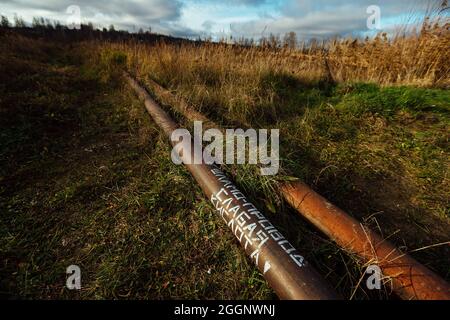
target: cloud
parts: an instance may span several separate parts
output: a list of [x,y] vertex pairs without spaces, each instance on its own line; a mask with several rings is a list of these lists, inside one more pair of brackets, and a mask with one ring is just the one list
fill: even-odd
[[362,0],[354,1],[328,0],[289,0],[284,2],[279,8],[279,13],[275,15],[260,15],[260,19],[255,19],[251,21],[232,23],[230,28],[232,33],[245,36],[256,37],[263,35],[267,36],[269,33],[278,34],[282,34],[292,31],[296,32],[299,37],[304,38],[325,38],[333,36],[359,35],[366,34],[369,30],[367,27],[367,20],[371,13],[367,13],[367,8],[372,5],[380,7],[382,31],[390,30],[394,29],[392,23],[399,23],[406,22],[406,17],[411,16],[413,12],[422,11],[426,9],[426,1],[410,0]]
[[223,4],[231,6],[251,6],[256,7],[267,3],[271,1],[269,0],[190,0],[193,2],[197,3],[201,3],[209,5],[214,4]]
[[367,16],[364,10],[355,10],[355,8],[343,7],[339,7],[332,10],[317,11],[313,11],[297,16],[292,14],[279,17],[262,18],[257,20],[243,23],[235,23],[231,25],[232,31],[237,33],[248,34],[268,33],[279,34],[283,34],[287,32],[294,31],[301,37],[322,37],[341,34],[350,33],[356,30],[361,30],[365,28]]
[[207,20],[202,23],[202,25],[203,29],[208,32],[210,32],[215,24],[216,24],[215,22],[210,20]]
[[67,19],[66,9],[72,5],[76,5],[80,7],[81,11],[81,19],[85,22],[91,21],[98,25],[104,25],[114,24],[119,27],[140,26],[149,26],[153,24],[159,25],[162,22],[166,23],[178,20],[181,15],[183,3],[177,0],[173,1],[159,0],[135,0],[126,2],[118,0],[46,0],[45,2],[33,0],[3,0],[1,12],[11,16],[16,13],[29,22],[35,16],[43,16],[47,18],[59,20],[63,22]]
[[41,16],[63,22],[67,21],[66,9],[71,5],[78,5],[81,9],[82,22],[91,22],[100,27],[113,24],[117,27],[135,31],[141,27],[145,29],[151,26],[153,31],[178,36],[193,37],[213,35],[217,37],[228,35],[258,38],[262,35],[281,34],[292,31],[296,32],[298,36],[306,39],[311,37],[322,38],[338,35],[360,35],[367,32],[367,19],[369,15],[366,10],[369,5],[378,5],[381,10],[381,22],[384,30],[392,30],[395,23],[402,23],[401,18],[416,10],[424,10],[429,2],[424,0],[254,0],[132,0],[128,1],[112,0],[2,0],[1,13],[11,17],[16,13],[29,22],[35,16]]
[[[429,1],[425,0],[350,0],[346,1],[336,0],[287,0],[282,7],[282,12],[283,16],[291,16],[300,17],[315,12],[320,12],[341,11],[345,10],[354,11],[364,11],[370,6],[374,5],[379,6],[384,16],[385,15],[389,16],[399,14],[404,14],[414,10],[423,10],[427,8]],[[439,2],[439,0],[434,0],[434,2]]]

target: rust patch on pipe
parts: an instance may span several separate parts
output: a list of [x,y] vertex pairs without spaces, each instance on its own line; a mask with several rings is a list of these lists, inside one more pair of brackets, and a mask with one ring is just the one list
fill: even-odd
[[[203,164],[186,164],[187,168],[198,183],[221,217],[239,241],[245,251],[263,275],[280,299],[307,299],[311,300],[328,299],[338,299],[338,295],[334,291],[314,269],[305,260],[299,253],[270,222],[232,183],[221,170],[214,166]],[[153,119],[170,139],[173,130],[178,128],[177,124],[169,117],[134,79],[126,75],[127,81],[145,103],[145,107]],[[194,155],[181,153],[180,157],[185,160]],[[177,143],[172,143],[175,148]]]
[[403,253],[392,244],[382,238],[376,233],[366,228],[356,220],[337,207],[330,203],[306,185],[300,182],[284,183],[280,185],[284,196],[290,205],[343,248],[358,255],[365,262],[377,264],[382,270],[384,275],[391,277],[394,291],[403,299],[420,299],[429,300],[450,299],[450,287],[447,282],[407,254]]
[[[299,182],[279,182],[279,186],[286,201],[304,217],[344,249],[358,255],[364,263],[371,263],[376,264],[381,268],[384,275],[391,277],[394,292],[403,299],[438,300],[450,300],[450,285],[443,279],[407,254],[403,253],[391,243],[383,239],[376,233],[363,226],[360,222],[329,202],[303,183]],[[177,100],[168,91],[153,80],[148,80],[147,83],[176,109],[191,121],[205,121],[219,128],[219,126],[189,106],[186,102],[182,101],[177,104]]]

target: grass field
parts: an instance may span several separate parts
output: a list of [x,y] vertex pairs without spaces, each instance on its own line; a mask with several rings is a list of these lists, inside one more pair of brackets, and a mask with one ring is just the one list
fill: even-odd
[[[372,70],[348,66],[353,57],[338,58],[352,42],[335,46],[327,69],[322,52],[310,53],[309,63],[296,53],[256,48],[238,48],[215,44],[191,45],[88,42],[65,44],[50,40],[34,39],[9,33],[0,36],[0,218],[0,296],[8,298],[117,298],[158,299],[162,298],[267,299],[276,297],[261,275],[253,266],[186,170],[171,162],[169,144],[145,112],[143,106],[120,76],[124,68],[142,80],[153,79],[224,127],[280,128],[284,176],[297,177],[445,278],[450,281],[450,219],[448,199],[450,188],[448,176],[450,105],[448,52],[441,49],[450,41],[448,30],[430,30],[442,34],[438,41],[428,35],[417,39],[421,46],[416,46],[413,39],[405,39],[403,54],[409,58],[401,69],[415,61],[412,49],[433,46],[428,56],[418,51],[423,58],[400,77],[393,78],[394,70],[386,70],[388,64]],[[347,299],[390,298],[389,291],[371,292],[358,284],[364,270],[355,257],[345,252],[312,227],[284,203],[269,182],[255,175],[253,168],[230,166],[226,171],[236,178],[236,183],[332,285]],[[72,264],[81,266],[83,289],[77,293],[65,288],[65,268]],[[166,110],[185,126],[191,125],[161,100]],[[398,43],[391,46],[379,39],[381,44],[371,53],[401,47]],[[370,43],[358,50],[365,52],[376,44]]]

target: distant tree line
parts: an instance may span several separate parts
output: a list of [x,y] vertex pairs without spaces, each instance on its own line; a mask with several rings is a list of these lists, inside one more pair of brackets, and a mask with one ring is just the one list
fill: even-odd
[[[1,14],[0,28],[4,30],[13,28],[23,33],[34,36],[51,36],[73,40],[96,39],[119,40],[134,39],[140,41],[148,41],[152,42],[159,39],[166,40],[173,42],[193,42],[191,40],[162,35],[153,33],[150,26],[145,32],[141,27],[137,33],[132,33],[122,30],[116,30],[115,26],[111,25],[107,28],[95,28],[92,23],[81,24],[78,29],[71,28],[62,24],[58,21],[54,21],[40,17],[34,17],[30,25],[28,27],[24,20],[15,14],[12,24],[7,17]],[[276,49],[281,48],[294,50],[299,48],[299,41],[295,32],[288,32],[283,36],[271,34],[268,36],[263,36],[258,40],[243,37],[237,38],[222,39],[217,42],[247,47],[254,46]],[[208,42],[212,42],[211,36],[203,39],[199,38],[195,41],[199,43]],[[313,39],[309,41],[309,45],[313,46],[318,41]]]
[[92,22],[87,23],[83,23],[77,28],[70,28],[58,21],[54,21],[40,17],[34,17],[31,24],[27,24],[21,17],[15,15],[12,23],[5,15],[0,15],[0,32],[4,32],[8,30],[13,30],[18,33],[33,37],[41,37],[41,36],[57,38],[59,40],[66,40],[70,41],[77,40],[98,39],[103,40],[122,40],[133,39],[139,41],[147,41],[152,42],[160,40],[166,40],[172,42],[180,42],[189,40],[152,33],[150,26],[145,32],[141,27],[137,33],[131,33],[125,30],[117,30],[115,26],[111,25],[107,28],[95,28]]

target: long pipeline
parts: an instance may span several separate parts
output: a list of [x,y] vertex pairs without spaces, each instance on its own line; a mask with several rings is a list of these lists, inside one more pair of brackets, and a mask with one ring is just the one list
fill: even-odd
[[[450,300],[450,286],[446,281],[414,259],[409,255],[402,252],[394,245],[363,225],[358,221],[345,212],[329,202],[305,184],[300,182],[279,182],[278,186],[287,202],[300,214],[345,250],[356,254],[366,264],[375,264],[380,267],[384,276],[390,278],[393,290],[401,299],[438,300]],[[173,107],[191,121],[202,121],[207,123],[207,127],[219,128],[219,126],[194,109],[181,99],[177,99],[167,90],[151,79],[144,80],[158,96],[163,98]]]
[[[190,164],[194,154],[186,154],[182,152],[183,143],[191,143],[190,135],[180,143],[171,141],[176,152],[224,221],[239,241],[250,258],[261,272],[280,299],[311,300],[336,299],[340,298],[329,285],[269,221],[232,183],[221,170],[214,166],[203,164]],[[170,138],[174,130],[178,128],[177,124],[170,118],[135,80],[126,74],[125,76],[131,86],[145,103],[145,107],[155,122],[164,132]]]

